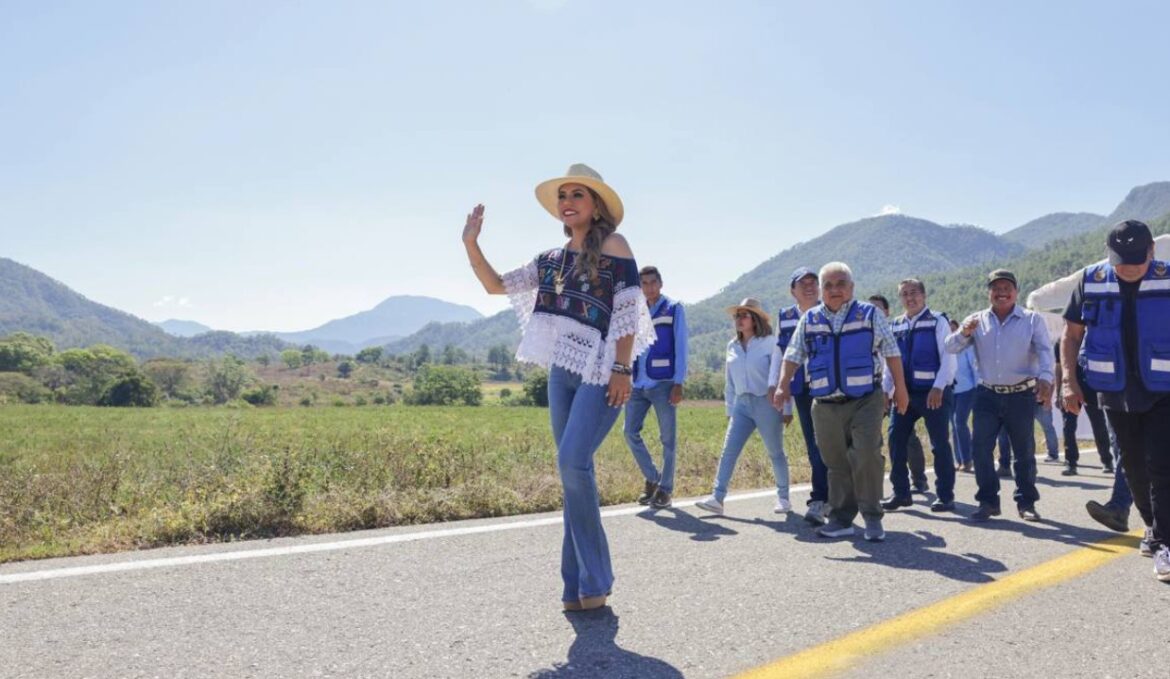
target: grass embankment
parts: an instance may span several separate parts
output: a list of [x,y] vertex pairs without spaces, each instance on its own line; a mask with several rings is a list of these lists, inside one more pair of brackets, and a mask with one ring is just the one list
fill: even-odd
[[[561,495],[546,408],[393,407],[254,409],[119,409],[47,406],[7,406],[0,409],[0,562],[168,545],[348,530],[558,509]],[[709,492],[726,425],[723,408],[701,403],[682,406],[675,494],[685,496]],[[642,488],[642,478],[624,444],[620,418],[595,459],[603,504],[631,502]],[[741,458],[732,486],[757,489],[775,483],[759,438],[754,436]],[[793,484],[809,480],[809,470],[798,426],[785,432]],[[656,424],[650,416],[644,434],[658,452]]]

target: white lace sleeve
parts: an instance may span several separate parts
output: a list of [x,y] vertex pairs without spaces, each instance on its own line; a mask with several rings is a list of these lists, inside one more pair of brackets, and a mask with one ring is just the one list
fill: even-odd
[[538,271],[535,261],[531,261],[522,266],[501,276],[511,305],[518,318],[522,330],[526,326],[535,306],[538,292]]
[[607,344],[613,344],[620,338],[630,335],[634,335],[633,357],[641,356],[654,341],[656,337],[646,299],[639,286],[631,286],[618,291],[614,296],[614,304],[607,336]]

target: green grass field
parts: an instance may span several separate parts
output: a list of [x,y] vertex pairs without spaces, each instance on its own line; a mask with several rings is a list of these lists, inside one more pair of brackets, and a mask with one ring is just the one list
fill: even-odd
[[[0,562],[168,545],[335,531],[552,510],[560,507],[560,488],[546,409],[509,407],[396,407],[228,409],[224,408],[130,409],[47,406],[0,406]],[[721,404],[684,404],[680,416],[676,495],[687,496],[709,492],[726,424]],[[603,504],[631,502],[641,489],[642,480],[621,436],[621,418],[595,458]],[[775,483],[761,443],[753,436],[740,461],[733,483],[734,488],[762,488]],[[810,473],[797,426],[785,432],[792,483],[807,482]],[[657,451],[654,417],[649,417],[645,434]]]

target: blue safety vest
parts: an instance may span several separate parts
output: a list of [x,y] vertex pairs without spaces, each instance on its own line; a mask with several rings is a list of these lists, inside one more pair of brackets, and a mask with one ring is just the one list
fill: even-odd
[[[679,304],[664,297],[665,302],[659,305],[658,310],[652,314],[652,320],[656,335],[655,341],[649,348],[644,356],[646,363],[646,374],[648,378],[657,381],[673,379],[676,365],[676,354],[674,330],[677,309]],[[635,376],[637,373],[637,366],[635,366]]]
[[828,396],[840,390],[849,398],[859,398],[874,392],[876,380],[880,379],[875,370],[873,317],[876,312],[875,307],[867,303],[853,301],[845,317],[840,334],[833,334],[831,323],[823,304],[809,310],[805,315],[804,339],[808,356],[806,363],[810,396],[818,398]]
[[947,322],[944,317],[934,315],[929,309],[925,309],[912,327],[905,313],[891,321],[891,329],[897,341],[902,357],[904,373],[908,390],[921,391],[932,389],[941,365],[941,357],[938,350],[936,331],[938,322]]
[[[787,307],[780,309],[777,315],[778,321],[778,335],[777,344],[782,354],[786,352],[800,318],[800,311],[798,305],[792,305]],[[795,394],[804,394],[806,382],[804,366],[802,364],[795,373],[790,383],[790,393]]]
[[[1080,313],[1087,328],[1080,358],[1088,385],[1098,391],[1116,392],[1124,390],[1128,368],[1123,336],[1122,311],[1123,304],[1118,281],[1113,267],[1106,262],[1085,268],[1083,276],[1084,294]],[[1136,306],[1138,357],[1138,372],[1146,388],[1154,392],[1170,392],[1170,269],[1166,261],[1154,260],[1139,285]]]

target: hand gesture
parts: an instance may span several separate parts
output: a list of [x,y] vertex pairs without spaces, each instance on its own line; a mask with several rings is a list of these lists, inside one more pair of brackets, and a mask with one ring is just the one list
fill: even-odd
[[979,318],[978,314],[974,314],[965,319],[960,329],[961,334],[965,337],[970,337],[979,324]]
[[464,243],[469,245],[477,242],[479,236],[482,228],[484,208],[483,204],[477,204],[468,215],[463,231],[462,239]]

